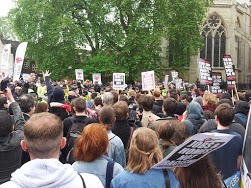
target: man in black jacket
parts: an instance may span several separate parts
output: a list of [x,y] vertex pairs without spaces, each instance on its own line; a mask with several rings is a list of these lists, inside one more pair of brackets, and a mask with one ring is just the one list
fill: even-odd
[[25,121],[24,120],[22,112],[17,102],[16,103],[9,88],[8,87],[6,92],[6,96],[10,103],[10,107],[14,115],[14,117],[13,115],[15,126],[13,131],[13,126],[11,117],[8,113],[8,112],[4,110],[0,110],[0,165],[0,184],[10,180],[11,174],[13,172],[21,166],[21,156],[22,150],[20,144],[20,142],[23,138],[23,129]]

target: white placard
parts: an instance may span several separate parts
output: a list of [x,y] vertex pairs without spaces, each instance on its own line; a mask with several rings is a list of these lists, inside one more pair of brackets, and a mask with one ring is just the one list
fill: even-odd
[[83,69],[75,69],[76,80],[84,80],[84,78]]
[[147,91],[150,90],[155,89],[155,76],[154,71],[146,71],[148,72],[143,72],[141,73],[142,81],[142,89],[143,91]]
[[3,69],[7,69],[9,68],[8,63],[9,65],[9,57],[11,53],[11,44],[6,44],[3,49],[2,52],[1,67],[1,71],[3,71]]
[[98,84],[101,84],[102,83],[101,78],[101,73],[93,73],[92,75],[93,81],[93,85],[97,80]]
[[124,90],[126,85],[125,84],[125,73],[113,73],[113,89],[116,90]]
[[235,135],[218,133],[200,133],[191,137],[182,144],[178,146],[168,155],[161,161],[152,167],[152,168],[161,169],[167,168],[182,167],[186,167],[194,163],[213,151],[223,146],[231,140]]

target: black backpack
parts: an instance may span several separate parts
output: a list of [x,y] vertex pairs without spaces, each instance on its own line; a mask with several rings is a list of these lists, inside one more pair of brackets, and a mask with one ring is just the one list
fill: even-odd
[[75,143],[78,138],[81,137],[83,129],[89,122],[88,118],[87,117],[83,120],[77,119],[74,117],[70,117],[70,121],[71,119],[72,124],[67,134],[66,151],[66,155],[67,157],[69,153],[74,147]]

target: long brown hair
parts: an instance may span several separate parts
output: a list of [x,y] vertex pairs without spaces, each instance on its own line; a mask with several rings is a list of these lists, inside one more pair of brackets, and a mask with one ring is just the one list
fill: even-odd
[[174,171],[180,183],[181,187],[182,188],[222,188],[222,183],[220,175],[217,174],[216,168],[211,161],[210,161],[208,156],[206,156],[193,164],[187,167],[179,167],[174,169]]
[[155,164],[162,160],[162,154],[158,144],[158,140],[157,135],[154,131],[150,129],[145,127],[142,127],[135,130],[132,137],[130,146],[129,151],[129,155],[127,168],[130,172],[134,173],[143,174],[148,170]]

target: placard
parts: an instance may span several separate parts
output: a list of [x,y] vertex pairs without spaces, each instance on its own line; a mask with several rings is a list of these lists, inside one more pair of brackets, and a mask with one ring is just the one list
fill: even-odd
[[4,47],[2,51],[1,67],[1,71],[3,71],[3,69],[8,69],[9,67],[9,59],[11,52],[11,44],[7,44],[5,45],[4,46]]
[[169,75],[165,75],[164,81],[164,85],[168,85]]
[[83,69],[75,69],[76,80],[84,80],[84,78]]
[[224,92],[223,91],[220,86],[222,81],[222,74],[219,72],[212,72],[212,80],[213,82],[211,87],[212,91],[212,93],[216,94],[220,93]]
[[175,70],[173,70],[171,71],[172,81],[175,81],[178,77],[178,72]]
[[167,168],[182,167],[186,167],[194,163],[213,151],[223,146],[231,140],[234,136],[234,135],[218,133],[200,133],[191,137],[182,144],[178,146],[168,155],[161,161],[153,166],[152,168],[161,169]]
[[207,60],[201,59],[200,58],[198,65],[199,63],[199,76],[200,84],[203,85],[211,85],[212,83],[212,79],[211,74],[212,70],[211,65]]
[[147,91],[150,90],[155,89],[155,76],[154,71],[146,71],[148,72],[143,72],[141,73],[142,81],[142,89],[143,91]]
[[232,59],[230,55],[224,55],[223,57],[223,61],[226,74],[227,86],[228,89],[233,89],[235,88],[236,80],[236,76],[233,64]]
[[116,90],[124,90],[125,88],[125,73],[113,73],[113,89]]
[[99,82],[97,83],[100,84],[102,83],[101,78],[101,73],[93,73],[92,75],[93,81],[93,85],[95,82]]

